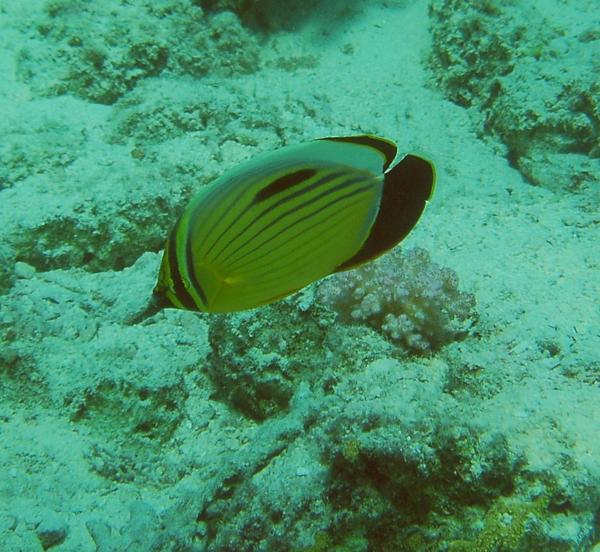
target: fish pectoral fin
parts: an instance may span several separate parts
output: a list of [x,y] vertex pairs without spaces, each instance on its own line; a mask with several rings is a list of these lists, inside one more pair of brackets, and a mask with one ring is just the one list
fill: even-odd
[[223,283],[229,286],[233,286],[238,285],[244,282],[244,277],[239,275],[238,276],[234,275],[230,276],[227,276],[222,279]]
[[209,309],[221,292],[225,283],[225,277],[211,264],[202,263],[196,265],[194,269],[194,273],[196,277],[195,287],[202,290],[202,298],[206,305],[207,309]]

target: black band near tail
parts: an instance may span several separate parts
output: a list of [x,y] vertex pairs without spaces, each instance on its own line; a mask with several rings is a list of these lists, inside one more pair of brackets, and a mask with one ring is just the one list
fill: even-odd
[[435,174],[434,167],[429,161],[414,155],[408,154],[384,176],[384,185],[378,214],[367,239],[359,251],[351,258],[338,267],[336,271],[347,270],[377,257],[393,247],[405,238],[416,224],[425,208],[426,202],[431,196],[434,188]]

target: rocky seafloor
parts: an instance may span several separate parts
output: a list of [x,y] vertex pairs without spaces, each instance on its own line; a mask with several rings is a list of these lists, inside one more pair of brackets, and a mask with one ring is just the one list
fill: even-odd
[[[30,0],[0,3],[0,221],[0,551],[387,551],[588,551],[600,541],[600,327],[598,262],[600,186],[600,25],[593,0],[475,1],[277,2],[273,0],[183,0],[137,1]],[[439,173],[436,193],[420,224],[398,250],[354,272],[336,275],[274,305],[233,315],[208,315],[167,309],[141,323],[131,323],[150,297],[166,235],[192,193],[240,161],[262,151],[316,137],[368,133],[392,137],[403,149],[427,154]]]

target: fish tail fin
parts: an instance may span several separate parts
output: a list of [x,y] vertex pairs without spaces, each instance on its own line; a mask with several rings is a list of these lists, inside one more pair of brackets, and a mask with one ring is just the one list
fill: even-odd
[[433,193],[435,182],[435,170],[433,164],[424,158],[413,154],[408,154],[383,174],[384,183],[378,213],[367,239],[359,251],[350,259],[337,268],[336,271],[348,270],[371,260],[383,254],[404,239],[416,224],[424,210]]
[[378,218],[378,222],[388,228],[393,227],[396,242],[400,241],[410,232],[417,222],[434,192],[436,176],[433,163],[423,157],[412,154],[408,154],[384,174],[384,186],[380,212]]

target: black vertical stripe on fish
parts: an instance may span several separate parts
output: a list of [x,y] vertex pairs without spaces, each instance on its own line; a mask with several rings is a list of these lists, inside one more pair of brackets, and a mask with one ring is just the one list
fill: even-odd
[[[309,179],[316,173],[315,169],[310,168],[308,169],[302,169],[286,174],[273,180],[267,187],[271,189],[271,193],[267,194],[263,197],[264,201],[272,195],[292,186],[299,184]],[[240,210],[237,214],[212,242],[203,253],[207,256],[210,255],[214,247],[223,237],[254,205],[257,201],[257,196],[266,189],[261,189],[247,205],[244,209]],[[245,186],[241,187],[240,192],[225,206],[221,209],[227,214],[232,210],[237,208],[241,200],[248,192],[248,190],[253,188],[262,183],[265,177],[261,173],[257,174],[254,182],[247,182]],[[223,219],[222,215],[218,223]]]
[[302,189],[291,193],[264,208],[250,221],[225,243],[219,251],[211,260],[217,260],[224,251],[241,236],[245,234],[256,222],[272,211],[283,205],[283,204],[303,195],[321,186],[324,186],[338,177],[344,174],[343,172],[333,172],[323,176],[316,181]]
[[[306,266],[306,260],[331,247],[331,241],[335,239],[335,233],[330,232],[327,240],[323,240],[322,234],[318,233],[297,248],[296,253],[290,261],[272,266],[270,262],[258,271],[244,272],[244,277],[248,277],[251,283],[245,286],[243,292],[245,298],[250,299],[254,297],[268,297],[269,290],[273,290],[271,298],[265,299],[269,302],[276,297],[281,297],[283,292],[285,296],[303,286],[298,283],[298,275],[303,278],[302,274]],[[331,218],[333,222],[343,220],[345,215],[343,212],[351,205],[347,205],[342,209],[335,212]],[[334,267],[330,267],[317,275],[311,274],[312,278],[318,278],[330,274]],[[281,287],[281,282],[289,282],[287,289]],[[334,216],[344,214],[341,218]]]
[[[239,203],[247,192],[246,188],[241,187],[237,194],[230,193],[231,198],[228,204],[224,205],[219,209],[213,208],[209,205],[203,206],[205,212],[208,211],[214,216],[220,213],[220,217],[216,222],[218,225],[223,219],[223,213],[228,214],[233,209],[237,207]],[[207,248],[203,252],[204,255],[208,255],[226,232],[246,213],[251,204],[249,204],[244,210],[240,211],[236,217],[232,219],[228,225],[214,239],[210,245],[206,244],[202,244]],[[213,233],[216,227],[207,220],[202,222],[209,228],[206,234],[207,240]]]
[[[291,245],[300,238],[304,237],[312,230],[319,226],[323,227],[326,223],[332,224],[337,220],[337,216],[358,204],[358,200],[341,206],[332,213],[328,214],[324,220],[319,219],[309,226],[297,232],[272,249],[263,252],[259,255],[240,265],[233,264],[226,267],[231,271],[238,271],[243,269],[245,275],[251,274],[253,270],[248,268],[259,261],[270,255],[274,256],[278,249],[287,245]],[[299,246],[290,247],[287,254],[281,254],[277,255],[277,261],[285,261],[302,250],[302,246],[306,246],[309,251],[313,250],[312,244],[317,240],[322,239],[323,231]],[[256,253],[257,249],[269,242],[262,242],[262,245],[248,253]],[[269,263],[269,272],[274,267],[273,263]],[[246,256],[246,254],[235,261],[237,262]],[[278,234],[278,237],[282,234]]]
[[[365,177],[362,175],[344,181],[308,200],[286,211],[258,230],[244,242],[226,256],[220,260],[225,264],[229,258],[268,229],[273,227],[277,223],[295,213],[310,206],[326,197],[352,185],[366,181]],[[354,191],[349,194],[333,200],[329,205],[334,203],[339,200],[361,192],[369,190],[371,187],[370,185]],[[259,217],[252,222],[256,222]],[[318,210],[328,207],[326,206]]]
[[177,235],[179,232],[180,224],[178,221],[169,238],[168,253],[168,263],[170,275],[173,283],[173,290],[176,297],[186,308],[194,310],[198,308],[195,302],[185,286],[181,275],[179,262],[177,256],[177,244],[178,240]]
[[208,255],[221,238],[247,211],[251,206],[251,193],[248,199],[248,206],[233,219],[229,223],[221,233],[215,236],[220,225],[229,213],[238,211],[240,204],[253,188],[260,186],[264,179],[269,177],[271,172],[267,166],[264,170],[255,169],[249,175],[239,176],[227,182],[213,188],[209,193],[205,201],[198,203],[190,217],[196,224],[200,223],[206,228],[205,235],[206,239],[214,238],[211,243],[202,242],[202,255]]
[[193,242],[191,238],[191,232],[189,225],[186,229],[185,244],[185,257],[187,273],[190,285],[199,297],[203,306],[210,307],[209,302],[206,294],[201,284],[197,278],[194,267],[194,263]]
[[[244,289],[244,295],[250,298],[253,296],[268,296],[270,290],[272,290],[273,296],[280,296],[282,288],[281,286],[282,282],[289,282],[289,287],[287,287],[287,294],[298,288],[298,277],[303,278],[303,275],[307,257],[315,255],[321,255],[331,247],[331,241],[335,239],[335,235],[330,235],[328,242],[324,242],[318,234],[313,239],[303,244],[301,253],[305,254],[295,256],[291,262],[285,263],[272,267],[267,267],[263,266],[263,273],[254,271],[249,275],[252,281],[252,285],[248,286]],[[318,275],[312,274],[310,280],[326,276],[331,273],[332,269],[322,272]]]
[[259,203],[285,190],[288,190],[293,187],[312,178],[316,173],[316,169],[312,168],[304,168],[285,175],[276,179],[270,183],[264,188],[257,193],[254,199],[254,203]]
[[[250,254],[255,253],[265,245],[282,236],[290,229],[299,224],[330,208],[337,203],[355,196],[360,193],[372,190],[372,185],[368,185],[333,199],[333,200],[302,217],[288,221],[288,225],[277,229],[275,225],[295,212],[305,209],[317,201],[338,190],[334,189],[323,193],[319,196],[308,201],[289,210],[264,226],[253,236],[247,240],[244,244],[240,245],[236,251],[242,248],[264,232],[274,228],[276,229],[275,234],[268,237],[255,247],[236,259],[235,258],[227,264],[229,268],[232,262],[237,262]],[[290,241],[285,241],[276,247],[281,247],[285,245],[291,245]],[[224,261],[229,260],[229,256]],[[338,188],[343,187],[340,184]],[[235,254],[235,251],[229,254]]]

